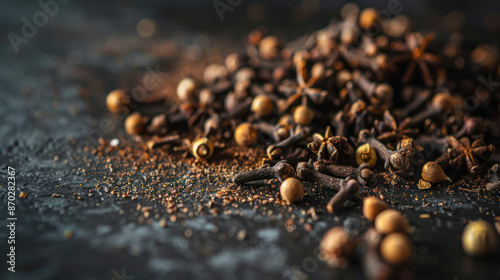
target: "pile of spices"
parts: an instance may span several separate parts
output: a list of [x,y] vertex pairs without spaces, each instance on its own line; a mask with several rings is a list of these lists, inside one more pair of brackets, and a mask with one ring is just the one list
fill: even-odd
[[[127,114],[125,129],[139,145],[139,151],[105,144],[93,153],[100,154],[118,152],[122,157],[133,161],[134,167],[149,166],[143,173],[154,173],[155,181],[167,167],[177,168],[190,161],[189,169],[209,178],[216,171],[223,179],[222,183],[232,182],[233,188],[218,189],[217,184],[211,187],[223,201],[209,200],[205,206],[215,215],[219,206],[240,202],[252,202],[286,204],[299,203],[310,187],[335,191],[335,196],[323,198],[326,211],[338,214],[346,201],[360,197],[362,188],[375,189],[380,179],[395,185],[426,190],[461,181],[465,175],[480,181],[482,165],[496,152],[493,144],[500,139],[499,95],[482,83],[478,77],[500,77],[498,50],[495,46],[466,42],[458,32],[440,35],[441,41],[435,40],[435,33],[410,30],[411,20],[403,14],[388,20],[372,8],[361,10],[355,4],[347,4],[341,11],[341,20],[335,19],[326,28],[312,32],[288,44],[262,29],[252,30],[245,38],[245,46],[240,52],[230,53],[222,63],[207,66],[201,80],[186,76],[178,84],[174,103],[166,103],[162,112],[133,112],[133,97],[128,89],[116,89],[109,94],[106,102],[110,113]],[[363,261],[368,277],[379,279],[394,273],[403,273],[414,254],[409,223],[403,215],[378,199],[368,198],[364,200],[363,213],[375,225],[362,237],[351,236],[340,226],[325,233],[321,246],[326,261],[336,267],[346,267],[360,244],[365,247]],[[267,194],[257,190],[247,197],[240,194],[242,184],[252,188],[256,181],[270,182],[277,188],[274,178],[279,181],[281,198],[261,199]],[[495,191],[499,185],[499,169],[497,164],[489,172],[488,190]],[[169,211],[174,212],[184,207],[174,203],[176,194],[168,194],[162,198]],[[466,238],[472,230],[464,232],[464,248],[472,254],[481,254],[486,248],[471,249]],[[172,100],[172,94],[166,94],[163,99]],[[318,217],[313,207],[310,215]],[[125,147],[126,140],[122,139],[120,146]]]

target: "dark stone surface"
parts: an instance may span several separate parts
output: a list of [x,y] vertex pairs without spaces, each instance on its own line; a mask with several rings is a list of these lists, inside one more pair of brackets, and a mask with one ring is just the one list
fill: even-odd
[[[160,227],[155,218],[151,224],[138,222],[140,214],[136,209],[138,203],[158,209],[159,217],[168,217],[163,206],[146,195],[139,195],[136,200],[124,199],[94,188],[106,175],[117,180],[119,167],[113,172],[102,168],[102,174],[86,175],[81,169],[86,168],[85,159],[94,157],[81,149],[87,145],[96,145],[97,135],[109,139],[123,134],[121,120],[104,113],[104,93],[115,87],[120,73],[131,68],[141,68],[158,63],[154,57],[140,52],[130,53],[123,59],[105,56],[100,51],[109,35],[132,37],[137,20],[155,10],[130,3],[120,6],[91,7],[100,4],[89,2],[89,7],[75,1],[61,7],[60,12],[14,55],[5,38],[0,69],[0,148],[0,186],[0,279],[133,279],[174,279],[187,278],[220,279],[345,279],[361,279],[363,275],[358,262],[345,270],[330,269],[318,259],[316,249],[323,233],[336,224],[363,232],[368,226],[361,217],[360,201],[347,202],[345,209],[333,216],[324,211],[325,202],[314,198],[322,195],[329,198],[333,193],[322,191],[307,194],[304,203],[292,207],[291,213],[286,207],[269,205],[256,211],[250,203],[240,203],[238,211],[232,207],[223,208],[240,214],[221,213],[218,217],[209,213],[168,223],[165,228]],[[414,271],[418,279],[487,279],[500,278],[499,253],[488,259],[474,259],[464,256],[459,238],[467,220],[484,219],[491,222],[500,210],[498,193],[454,189],[451,195],[444,186],[422,191],[413,184],[409,189],[390,185],[378,186],[386,200],[394,203],[393,207],[404,211],[414,229],[413,240],[417,249]],[[17,195],[22,191],[28,194],[27,198],[16,197],[16,274],[8,272],[6,264],[7,166],[16,168]],[[160,180],[170,186],[156,191],[160,194],[175,189],[185,192],[180,196],[190,208],[190,191],[198,192],[199,197],[210,197],[226,184],[203,188],[186,186],[195,185],[187,175],[173,177],[164,175]],[[40,8],[33,3],[12,4],[10,13],[2,12],[1,29],[3,34],[21,29],[21,16],[31,15]],[[311,232],[306,232],[300,224],[293,233],[287,232],[285,224],[292,215],[308,218],[300,211],[309,209],[305,202],[317,207],[320,217]],[[86,99],[80,99],[78,94],[82,79],[97,91]],[[130,186],[141,187],[149,175],[138,173],[130,179]],[[168,18],[163,23],[165,33],[184,28]],[[277,198],[277,189],[262,185],[260,191]],[[115,125],[115,129],[102,129],[104,117]],[[237,233],[246,230],[246,239],[237,241]],[[93,194],[79,200],[72,193]],[[206,20],[212,25],[218,19],[213,15]],[[184,174],[187,169],[181,166],[175,174]],[[65,238],[64,233],[70,229],[73,238]],[[430,218],[422,219],[419,214],[430,213]],[[115,16],[111,23],[106,20],[111,15]],[[192,235],[186,238],[187,229]],[[56,192],[62,197],[52,197]]]

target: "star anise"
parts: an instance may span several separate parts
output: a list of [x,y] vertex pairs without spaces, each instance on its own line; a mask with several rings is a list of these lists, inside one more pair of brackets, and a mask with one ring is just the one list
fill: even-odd
[[449,165],[453,168],[459,170],[463,170],[467,168],[471,174],[477,174],[480,169],[480,163],[485,161],[492,156],[495,150],[494,146],[492,145],[487,146],[482,139],[477,139],[471,145],[469,138],[464,137],[459,140],[452,136],[447,136],[448,143],[451,148],[449,152]]
[[424,83],[429,87],[434,86],[434,79],[429,68],[429,64],[437,65],[442,63],[442,59],[437,55],[425,52],[434,38],[434,33],[430,32],[418,42],[418,34],[414,33],[406,33],[406,41],[404,44],[396,42],[392,43],[392,49],[403,51],[403,53],[392,58],[392,62],[398,62],[409,61],[409,63],[402,78],[402,82],[405,83],[409,82],[413,78],[417,65],[420,69]]
[[301,100],[304,105],[308,99],[314,103],[319,104],[323,102],[328,94],[328,91],[321,89],[316,87],[320,82],[332,75],[331,69],[325,71],[320,75],[313,76],[307,79],[306,68],[306,61],[302,59],[298,62],[296,66],[297,76],[297,80],[298,84],[294,85],[280,86],[280,91],[289,96],[282,110],[285,112],[295,105]]
[[418,133],[418,129],[406,127],[410,119],[406,119],[398,124],[396,123],[395,119],[388,110],[386,110],[382,121],[378,120],[375,120],[375,125],[380,135],[376,138],[384,143],[389,144],[399,143],[401,140],[415,137]]
[[309,143],[307,146],[312,152],[318,156],[318,160],[323,162],[328,163],[347,162],[353,158],[354,151],[352,147],[349,143],[347,138],[339,136],[333,136],[329,127],[328,126],[324,135],[324,136],[316,132],[313,136],[313,142]]

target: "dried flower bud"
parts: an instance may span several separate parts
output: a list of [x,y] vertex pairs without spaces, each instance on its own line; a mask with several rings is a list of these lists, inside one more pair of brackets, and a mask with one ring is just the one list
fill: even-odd
[[129,97],[124,89],[118,89],[111,91],[106,98],[106,104],[109,111],[113,113],[118,113],[122,112],[124,113],[128,112]]
[[367,168],[363,168],[360,172],[360,177],[367,182],[372,181],[370,180],[374,177],[374,173],[371,169]]
[[364,163],[368,164],[368,167],[372,168],[376,166],[377,160],[376,150],[367,143],[358,147],[355,154],[356,164],[360,165]]
[[423,151],[423,148],[412,138],[407,138],[403,139],[397,144],[396,149],[399,150],[401,149],[405,151]]
[[344,69],[344,70],[339,71],[336,76],[336,83],[337,87],[341,88],[345,87],[346,83],[351,80],[352,80],[352,73],[347,70]]
[[428,182],[431,183],[438,183],[447,180],[451,181],[451,180],[445,173],[441,167],[436,163],[432,161],[428,162],[423,166],[421,174],[423,180]]
[[374,95],[370,98],[371,103],[374,105],[386,105],[390,106],[392,101],[393,95],[393,91],[392,86],[386,83],[382,83],[377,85],[374,91]]
[[385,49],[389,47],[389,38],[386,36],[382,34],[382,35],[377,36],[374,40],[378,48],[380,48]]
[[378,13],[376,9],[372,8],[365,8],[361,13],[359,17],[359,26],[363,29],[368,29],[377,23],[378,19]]
[[228,55],[225,60],[225,65],[228,71],[232,73],[236,72],[236,71],[242,67],[242,61],[241,56],[237,53],[232,53]]
[[482,256],[486,256],[491,254],[495,252],[497,247],[498,241],[498,236],[495,232],[493,228],[488,222],[484,221],[473,221],[468,224],[465,228],[462,235],[462,245],[465,252],[470,256],[478,257]]
[[281,81],[286,77],[288,70],[287,68],[281,65],[275,68],[272,73],[272,79],[277,82]]
[[471,60],[482,68],[486,71],[490,72],[494,71],[496,66],[499,59],[498,49],[494,45],[480,44],[471,52]]
[[[488,178],[489,182],[486,186],[487,190],[492,191],[493,191],[499,188],[500,186],[500,166],[499,164],[495,164],[489,171],[488,169]],[[500,222],[499,220],[499,224],[500,226]]]
[[435,94],[431,102],[432,106],[436,108],[440,108],[442,110],[448,110],[452,109],[454,104],[454,100],[452,96],[448,93],[444,92],[439,93]]
[[228,93],[224,101],[224,107],[226,111],[230,112],[234,110],[240,103],[241,99],[240,94],[239,94],[235,92],[232,92]]
[[141,134],[144,132],[145,128],[145,119],[140,113],[136,112],[127,117],[125,121],[125,129],[128,134],[137,135]]
[[342,226],[338,226],[332,228],[325,233],[320,243],[320,257],[326,261],[331,267],[338,268],[345,268],[349,265],[349,261],[354,254],[357,247],[360,243],[360,238],[351,237]]
[[357,101],[353,103],[349,109],[349,113],[353,115],[355,115],[361,112],[366,109],[366,104],[365,102],[361,100],[357,100]]
[[277,136],[278,134],[279,139],[285,139],[289,137],[290,135],[289,130],[284,127],[279,127],[276,131]]
[[152,118],[151,122],[147,129],[149,133],[158,134],[163,134],[167,132],[167,116],[164,114],[160,114]]
[[193,101],[195,99],[195,95],[198,88],[195,80],[191,78],[183,78],[179,83],[177,89],[177,96],[181,102]]
[[381,240],[380,247],[380,253],[383,259],[390,264],[395,266],[403,264],[409,262],[413,258],[414,252],[414,247],[409,237],[402,233],[390,233]]
[[398,14],[386,24],[385,32],[389,35],[389,36],[398,38],[399,37],[403,37],[409,29],[410,25],[410,19],[407,15]]
[[278,120],[278,124],[287,128],[291,128],[294,124],[293,116],[289,114],[285,114]]
[[199,103],[204,105],[208,105],[212,104],[215,100],[215,96],[212,90],[206,88],[202,90],[201,90],[199,94]]
[[388,54],[380,54],[375,57],[375,61],[378,68],[383,71],[388,70],[391,66],[390,61],[389,63],[389,59],[387,55]]
[[247,122],[243,122],[245,123],[242,123],[235,129],[234,136],[236,143],[240,146],[250,146],[256,143],[257,141],[257,131],[255,127],[251,124]]
[[390,164],[394,169],[401,170],[407,170],[409,167],[410,163],[409,159],[405,156],[399,153],[394,153],[390,155],[389,160]]
[[293,115],[294,122],[300,125],[305,126],[309,125],[312,121],[314,117],[314,111],[305,105],[300,105],[295,108]]
[[374,55],[378,54],[378,47],[375,43],[371,42],[364,46],[364,51],[366,55],[371,56],[376,56]]
[[192,146],[191,151],[194,157],[199,160],[204,160],[209,158],[212,156],[214,149],[214,145],[212,141],[210,139],[206,138],[200,138],[193,142]]
[[302,61],[306,61],[310,60],[311,56],[309,52],[306,50],[300,50],[296,52],[295,53],[293,57],[293,61],[294,65],[298,65]]
[[256,29],[250,32],[248,36],[248,44],[254,46],[260,45],[259,44],[260,42],[264,36],[264,32],[262,30]]
[[228,71],[224,65],[218,64],[209,64],[205,69],[203,75],[203,80],[205,84],[212,84],[223,78],[227,78],[229,74]]
[[272,101],[268,96],[264,94],[260,94],[255,97],[254,98],[251,105],[251,111],[255,113],[258,117],[262,117],[269,116],[272,112],[274,106]]
[[377,198],[373,197],[368,197],[363,200],[363,215],[369,220],[373,221],[376,219],[377,215],[386,210],[390,207],[383,201]]
[[324,74],[325,72],[325,67],[323,63],[319,62],[318,62],[314,64],[311,69],[311,76],[314,77],[318,77]]
[[249,89],[251,85],[251,81],[249,80],[240,80],[242,81],[237,81],[234,86],[234,89],[235,93],[240,94],[247,94]]
[[220,129],[221,123],[221,121],[218,115],[214,115],[214,116],[208,118],[204,123],[204,135],[208,135],[213,131],[218,131],[216,130]]
[[285,179],[282,183],[280,187],[280,193],[283,200],[290,204],[295,203],[300,201],[304,195],[304,189],[303,185],[298,179],[291,177]]
[[354,43],[358,34],[356,27],[353,25],[349,26],[347,26],[341,30],[340,41],[345,44],[350,45]]
[[393,209],[388,209],[378,214],[375,220],[375,227],[377,231],[381,234],[386,234],[396,232],[400,232],[409,234],[411,230],[409,223],[406,218],[405,218],[397,211]]
[[255,70],[252,70],[254,69],[248,67],[244,67],[244,68],[239,69],[236,73],[234,78],[236,82],[248,80],[248,81],[252,81],[256,76]]
[[316,36],[317,44],[319,51],[322,56],[326,56],[331,53],[331,51],[335,48],[336,44],[335,40],[334,40],[331,32],[325,30],[321,30],[320,32],[319,30]]
[[259,53],[262,58],[270,60],[278,58],[280,52],[279,41],[277,37],[273,36],[267,36],[260,41],[259,46]]

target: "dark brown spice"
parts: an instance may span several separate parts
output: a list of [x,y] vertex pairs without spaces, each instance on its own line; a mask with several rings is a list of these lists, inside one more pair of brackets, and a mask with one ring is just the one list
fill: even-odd
[[489,191],[493,191],[498,189],[500,186],[500,168],[499,164],[495,164],[488,172],[488,178],[489,182],[486,186],[486,187]]
[[361,185],[365,185],[373,178],[374,174],[372,170],[370,170],[367,164],[362,164],[357,168],[352,167],[350,166],[338,165],[324,164],[318,161],[314,163],[314,169],[319,172],[333,176],[340,177],[344,178],[349,177],[357,179]]
[[395,175],[405,175],[408,170],[410,163],[409,158],[401,150],[397,151],[390,150],[381,143],[374,138],[368,131],[365,130],[360,132],[359,141],[363,143],[368,143],[375,148],[378,154],[379,154],[381,159],[385,161],[384,168],[388,170]]
[[287,178],[296,177],[296,173],[292,166],[287,163],[285,160],[279,162],[272,167],[261,168],[241,173],[237,174],[233,177],[233,182],[236,184],[243,184],[255,181],[267,179],[278,179],[281,183]]
[[298,164],[297,169],[297,174],[299,178],[305,181],[313,182],[321,186],[325,187],[329,187],[338,191],[338,193],[333,197],[330,200],[327,204],[327,210],[331,213],[338,211],[344,202],[355,196],[359,190],[360,186],[358,182],[354,179],[347,178],[345,179],[338,179],[321,173],[314,170],[310,164],[303,162]]

